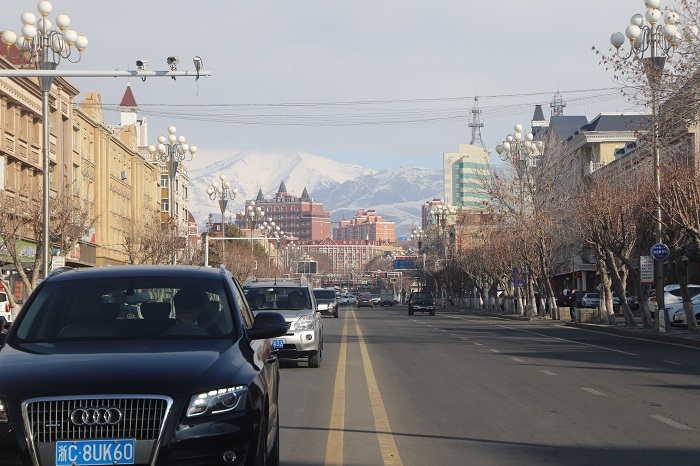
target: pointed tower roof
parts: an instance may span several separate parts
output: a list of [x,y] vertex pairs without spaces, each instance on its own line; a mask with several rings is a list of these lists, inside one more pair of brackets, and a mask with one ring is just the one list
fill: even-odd
[[306,187],[305,187],[301,196],[301,199],[304,201],[311,201],[311,199],[308,192]]
[[135,100],[135,98],[131,89],[130,83],[127,83],[127,86],[119,106],[121,108],[119,109],[134,108],[138,109],[138,106]]
[[281,180],[280,188],[279,186],[278,193],[286,193],[288,192],[286,187],[283,180],[282,182]]
[[537,104],[535,108],[534,114],[532,120],[533,122],[540,121],[545,121],[544,114],[543,115],[542,105]]
[[256,202],[265,200],[264,199],[264,196],[261,188],[260,188],[256,198]]

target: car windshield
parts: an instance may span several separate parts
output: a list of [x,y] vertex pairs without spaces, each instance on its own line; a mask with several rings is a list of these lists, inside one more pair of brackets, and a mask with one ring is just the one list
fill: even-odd
[[244,292],[251,307],[254,311],[259,310],[271,309],[280,310],[290,310],[311,309],[310,296],[306,287],[273,286],[269,287],[244,287]]
[[330,300],[334,300],[336,299],[336,295],[334,290],[317,289],[318,290],[314,290],[314,295],[316,299]]
[[16,338],[18,342],[75,340],[118,339],[220,338],[233,336],[234,326],[230,304],[221,282],[180,277],[111,277],[99,279],[89,279],[47,282],[36,296],[17,328]]

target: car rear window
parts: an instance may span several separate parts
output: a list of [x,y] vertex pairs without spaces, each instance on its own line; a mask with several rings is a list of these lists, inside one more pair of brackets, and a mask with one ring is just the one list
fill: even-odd
[[336,299],[336,295],[334,290],[313,290],[314,294],[317,299],[335,300]]
[[591,299],[597,298],[598,300],[599,298],[599,293],[589,293],[584,296]]
[[432,295],[429,293],[415,293],[414,298],[423,299],[432,299]]
[[7,295],[5,293],[1,293],[0,291],[0,301],[7,301]]

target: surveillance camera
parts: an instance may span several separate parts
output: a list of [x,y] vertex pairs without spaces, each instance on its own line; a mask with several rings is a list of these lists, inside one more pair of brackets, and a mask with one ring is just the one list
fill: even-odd
[[200,56],[195,56],[193,59],[194,65],[196,70],[199,71],[203,66],[203,61]]
[[149,65],[149,61],[147,60],[137,60],[136,63],[137,67],[142,70],[143,69]]
[[171,66],[177,66],[179,63],[179,58],[176,56],[171,56],[167,58],[167,64]]

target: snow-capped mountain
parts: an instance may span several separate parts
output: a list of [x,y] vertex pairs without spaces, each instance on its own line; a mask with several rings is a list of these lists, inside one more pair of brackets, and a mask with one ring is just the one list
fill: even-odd
[[220,221],[220,212],[217,202],[208,198],[206,190],[223,173],[232,186],[238,188],[237,198],[229,203],[226,215],[232,215],[242,210],[246,199],[254,199],[261,188],[265,198],[273,197],[283,180],[289,193],[300,196],[305,187],[313,199],[324,204],[324,208],[331,213],[334,223],[343,218],[351,219],[359,209],[374,209],[387,220],[396,222],[396,236],[405,235],[409,228],[420,224],[420,207],[426,201],[442,195],[442,175],[440,171],[413,167],[404,167],[385,170],[380,172],[356,165],[343,163],[307,153],[238,152],[233,154],[221,154],[195,157],[194,161],[186,162],[190,178],[190,209],[201,229],[210,213],[214,214],[214,221]]

